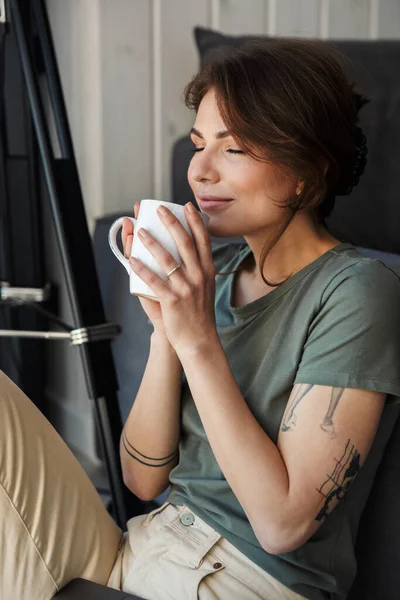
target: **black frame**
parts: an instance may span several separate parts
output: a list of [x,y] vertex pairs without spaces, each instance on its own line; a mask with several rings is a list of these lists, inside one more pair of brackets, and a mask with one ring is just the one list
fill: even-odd
[[[79,178],[50,28],[44,0],[8,0],[7,6],[8,24],[16,40],[35,135],[52,217],[68,291],[75,329],[103,325],[106,321],[95,264],[91,239],[87,223]],[[118,386],[110,339],[84,343],[79,346],[89,396],[94,402],[96,419],[108,475],[113,505],[113,516],[120,527],[125,530],[128,518],[143,512],[143,503],[124,486],[119,456],[119,443],[122,427],[117,395]],[[59,146],[60,156],[56,158],[51,145],[48,123],[39,83],[40,76],[45,77]]]

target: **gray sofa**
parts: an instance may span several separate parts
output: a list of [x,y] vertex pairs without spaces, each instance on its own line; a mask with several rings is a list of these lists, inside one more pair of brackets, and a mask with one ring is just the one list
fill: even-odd
[[143,600],[145,599],[122,592],[91,582],[81,579],[76,579],[71,582],[57,594],[55,598],[58,600]]

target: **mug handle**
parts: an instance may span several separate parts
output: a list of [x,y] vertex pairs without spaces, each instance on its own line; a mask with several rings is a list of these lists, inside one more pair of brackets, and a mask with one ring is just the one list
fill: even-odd
[[121,217],[114,221],[109,230],[108,239],[110,247],[116,257],[123,265],[126,269],[129,275],[131,274],[131,267],[129,261],[122,253],[119,249],[117,242],[117,232],[121,229],[124,219],[127,218],[131,220],[135,229],[137,222],[135,218],[129,217]]

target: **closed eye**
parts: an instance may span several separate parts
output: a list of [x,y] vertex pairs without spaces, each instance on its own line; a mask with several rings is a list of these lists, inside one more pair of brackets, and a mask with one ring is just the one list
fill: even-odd
[[[238,149],[234,149],[230,148],[231,149],[227,149],[226,151],[232,154],[241,154],[245,153],[243,151]],[[202,148],[193,148],[190,150],[194,153],[200,152],[200,151],[204,150],[203,146]]]

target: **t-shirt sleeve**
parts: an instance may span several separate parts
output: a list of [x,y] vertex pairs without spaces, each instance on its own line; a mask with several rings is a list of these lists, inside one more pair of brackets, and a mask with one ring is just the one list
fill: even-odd
[[321,385],[356,388],[382,392],[388,394],[388,402],[400,402],[400,280],[394,273],[377,260],[364,260],[348,267],[333,279],[323,292],[319,309],[311,323],[294,383],[310,383]]

